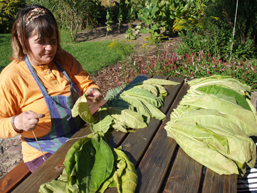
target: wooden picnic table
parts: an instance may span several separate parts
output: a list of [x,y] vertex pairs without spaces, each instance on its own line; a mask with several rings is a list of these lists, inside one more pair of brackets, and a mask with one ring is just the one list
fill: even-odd
[[[184,95],[186,94],[189,87],[182,78],[173,77],[168,79],[181,83],[176,86],[165,86],[168,94],[164,99],[164,106],[160,110],[166,114],[166,119],[162,121],[153,118],[150,122],[147,128],[136,130],[136,132],[126,133],[111,131],[106,134],[107,141],[111,147],[115,147],[122,146],[123,151],[127,154],[135,165],[138,176],[138,184],[136,192],[145,193],[171,192],[178,193],[196,193],[200,192],[213,193],[237,193],[237,175],[220,175],[206,168],[185,154],[183,150],[179,146],[174,139],[168,137],[164,127],[167,121],[169,121],[170,115],[177,106]],[[70,148],[77,140],[76,138],[87,135],[91,132],[88,124],[73,136],[73,140],[69,140],[33,173],[28,176],[23,182],[12,191],[14,193],[31,193],[38,192],[40,185],[58,178],[64,168],[63,162],[66,154]],[[146,75],[139,75],[134,81],[151,77]],[[106,191],[108,193],[117,192],[116,188],[111,188]],[[153,78],[159,78],[166,79],[167,77],[157,76]]]

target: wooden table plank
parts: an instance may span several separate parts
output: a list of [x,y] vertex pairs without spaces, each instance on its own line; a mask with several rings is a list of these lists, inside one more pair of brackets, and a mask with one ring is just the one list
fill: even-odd
[[202,191],[204,193],[210,193],[223,192],[224,186],[224,178],[222,177],[220,177],[220,175],[214,172],[207,168],[206,171],[205,177],[204,179],[204,183]]
[[145,155],[142,160],[139,164],[139,166],[137,170],[139,179],[138,187],[136,192],[146,193],[155,193],[159,191],[165,178],[165,176],[172,159],[173,154],[174,155],[177,144],[174,140],[168,137],[166,132],[164,126],[169,119],[170,114],[177,106],[182,98],[186,93],[188,88],[188,84],[184,84],[178,94],[175,100],[167,114],[167,117],[156,134]]
[[237,192],[237,175],[220,175],[207,168],[206,171],[205,177],[204,178],[204,182],[203,186],[202,193],[211,193],[222,192],[226,193],[231,192]]
[[237,177],[239,177],[235,174],[231,175],[228,175],[224,176],[224,186],[223,193],[229,193],[233,192],[236,193],[237,191]]
[[[185,192],[190,193],[194,193],[199,192],[200,187],[201,183],[201,179],[203,166],[191,158],[190,158],[180,147],[170,174],[167,181],[166,186],[164,190],[165,193],[183,193]],[[180,185],[183,184],[183,186]]]

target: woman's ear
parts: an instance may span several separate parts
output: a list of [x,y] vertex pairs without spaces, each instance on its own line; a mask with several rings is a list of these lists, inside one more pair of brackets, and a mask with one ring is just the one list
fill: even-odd
[[21,37],[19,33],[16,35],[18,35],[18,39],[21,45],[22,45],[21,41]]

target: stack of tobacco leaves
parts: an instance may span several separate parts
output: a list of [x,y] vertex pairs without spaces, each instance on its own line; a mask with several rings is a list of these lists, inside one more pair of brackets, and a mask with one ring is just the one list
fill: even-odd
[[203,165],[220,174],[238,174],[243,177],[247,164],[250,168],[254,167],[256,159],[256,145],[250,137],[257,136],[256,109],[251,102],[250,94],[251,88],[236,79],[226,76],[217,75],[205,78],[197,79],[188,82],[190,88],[176,109],[172,113],[170,117],[170,121],[166,124],[165,128],[169,137],[173,138],[188,155]]
[[65,158],[64,165],[65,167],[62,174],[58,179],[41,185],[39,192],[44,193],[58,192],[59,193],[87,193],[104,192],[109,187],[116,187],[119,193],[124,192],[135,192],[138,178],[135,168],[133,164],[122,150],[118,148],[111,148],[106,142],[103,136],[97,133],[98,134],[92,134],[75,142],[68,152]]

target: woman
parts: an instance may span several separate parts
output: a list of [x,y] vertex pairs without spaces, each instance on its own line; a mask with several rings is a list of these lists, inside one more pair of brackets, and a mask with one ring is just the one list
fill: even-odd
[[34,171],[40,165],[62,145],[78,130],[82,127],[84,123],[79,117],[73,118],[71,115],[71,110],[78,97],[85,93],[89,94],[88,103],[90,105],[99,103],[103,98],[98,86],[93,81],[89,80],[89,76],[87,72],[83,70],[81,65],[72,55],[61,49],[58,28],[55,18],[49,10],[41,6],[33,5],[25,8],[19,12],[16,20],[13,25],[12,34],[13,61],[1,72],[0,79],[0,138],[10,138],[21,134],[23,159],[30,171]]

